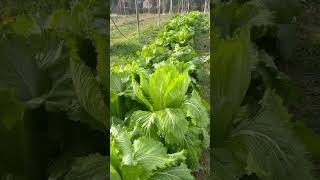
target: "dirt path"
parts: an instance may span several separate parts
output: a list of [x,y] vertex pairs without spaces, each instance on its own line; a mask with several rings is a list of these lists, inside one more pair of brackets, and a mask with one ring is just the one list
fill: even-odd
[[[201,69],[202,74],[198,74],[202,77],[199,77],[199,83],[201,87],[204,99],[210,104],[210,59],[208,62],[204,64],[203,69]],[[200,163],[202,167],[203,168],[198,171],[200,172],[194,172],[193,175],[195,176],[196,180],[209,180],[210,178],[210,160],[209,162],[210,157],[209,152],[210,151],[206,150],[202,152],[202,157],[201,155]],[[194,41],[194,47],[197,52],[201,56],[205,56],[209,55],[210,51],[210,41],[209,34],[205,34],[203,35],[195,38]]]

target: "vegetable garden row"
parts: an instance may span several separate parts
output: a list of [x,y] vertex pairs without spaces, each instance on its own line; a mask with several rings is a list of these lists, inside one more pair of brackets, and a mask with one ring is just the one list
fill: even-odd
[[288,113],[286,106],[295,98],[294,86],[290,79],[277,68],[277,64],[291,59],[295,35],[295,17],[302,11],[299,1],[258,0],[242,1],[226,1],[215,4],[211,12],[212,24],[211,77],[212,87],[211,92],[213,116],[211,130],[212,135],[211,142],[211,158],[212,178],[218,180],[255,179],[286,180],[284,179],[305,180],[316,179],[316,172],[311,159],[317,156],[316,146],[319,142],[319,138],[300,121]]
[[196,53],[192,46],[194,36],[203,33],[208,33],[209,27],[209,16],[198,12],[193,12],[185,15],[176,17],[166,24],[156,38],[145,46],[138,54],[139,58],[131,63],[123,66],[111,66],[110,86],[111,92],[111,117],[112,124],[110,132],[110,177],[115,180],[150,179],[194,179],[191,172],[198,169],[201,152],[209,146],[209,136],[207,131],[209,123],[209,105],[201,98],[201,88],[197,82],[201,67],[205,60]]

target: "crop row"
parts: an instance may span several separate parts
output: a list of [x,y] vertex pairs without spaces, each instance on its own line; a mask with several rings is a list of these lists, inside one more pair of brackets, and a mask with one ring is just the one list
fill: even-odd
[[201,98],[197,81],[197,73],[204,61],[196,52],[192,46],[193,39],[197,34],[208,33],[209,25],[209,20],[207,15],[197,12],[193,12],[182,16],[177,16],[164,26],[158,36],[138,53],[139,58],[131,63],[124,66],[111,66],[110,86],[111,90],[111,110],[112,122],[110,139],[111,149],[110,155],[111,179],[127,180],[132,179],[194,179],[190,172],[199,168],[199,159],[203,150],[209,147],[209,136],[207,130],[209,122],[209,109],[207,103]]

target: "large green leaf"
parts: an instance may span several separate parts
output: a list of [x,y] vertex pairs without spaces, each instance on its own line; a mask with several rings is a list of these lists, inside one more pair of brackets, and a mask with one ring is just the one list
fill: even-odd
[[288,76],[283,73],[279,71],[274,62],[273,58],[264,51],[259,51],[259,58],[255,67],[254,70],[255,71],[259,74],[263,81],[264,85],[268,88],[275,89],[277,93],[278,94],[283,98],[286,103],[289,103],[293,101],[297,100],[297,89],[294,84],[295,83],[291,81]]
[[110,80],[110,88],[111,92],[117,94],[117,95],[121,95],[122,92],[123,94],[124,88],[124,84],[122,83],[121,76],[119,74],[115,73],[111,73]]
[[198,139],[202,132],[201,129],[194,127],[189,127],[187,132],[183,140],[180,148],[178,148],[178,150],[185,149],[188,151],[186,163],[187,161],[188,167],[189,167],[193,169],[199,168],[199,160],[204,142],[202,140]]
[[107,129],[109,126],[109,110],[106,105],[104,101],[104,97],[102,93],[98,83],[94,77],[89,67],[88,67],[83,63],[75,50],[71,52],[72,55],[70,61],[72,78],[76,93],[79,100],[84,109],[99,122],[103,124]]
[[94,2],[96,1],[81,1],[74,3],[74,4],[71,9],[71,10],[60,9],[53,12],[50,17],[49,20],[48,24],[49,28],[60,30],[64,32],[71,32],[75,34],[87,33],[88,30],[92,30],[93,27],[91,26],[94,18],[92,10],[94,8]]
[[130,119],[135,122],[132,123],[135,125],[139,125],[137,126],[142,127],[146,134],[146,135],[150,136],[157,130],[156,127],[156,114],[155,112],[141,111],[136,111],[131,115]]
[[134,94],[137,99],[138,100],[143,103],[146,107],[148,107],[149,110],[152,111],[154,110],[154,108],[151,104],[149,100],[147,99],[138,83],[133,79],[132,82],[133,90]]
[[182,143],[188,130],[189,124],[189,123],[186,119],[186,115],[182,109],[176,108],[167,108],[165,109],[157,112],[157,116],[159,120],[157,121],[159,129],[159,133],[162,134],[168,144],[177,145]]
[[12,129],[17,122],[18,121],[22,120],[24,113],[24,106],[20,103],[18,102],[16,98],[15,91],[12,89],[0,89],[0,120],[8,129]]
[[109,166],[109,157],[105,156],[102,156],[98,154],[92,154],[86,157],[82,157],[78,158],[73,162],[71,170],[67,173],[66,178],[66,180],[90,180],[105,179],[109,179],[109,171],[110,173]]
[[245,174],[244,170],[244,166],[243,162],[235,156],[233,152],[226,148],[217,148],[215,149],[211,149],[210,158],[212,160],[212,164],[211,168],[213,171],[212,170],[212,175],[213,179],[220,180],[231,180],[238,179],[244,175]]
[[[246,172],[251,173],[255,173],[260,177],[264,179],[307,179],[313,179],[312,166],[307,157],[303,145],[296,140],[293,133],[289,127],[290,117],[286,109],[282,104],[282,100],[273,91],[268,90],[261,102],[261,109],[253,119],[249,121],[244,119],[234,131],[232,135],[233,142],[238,142],[244,146],[248,151]],[[295,169],[299,169],[299,171],[295,171]]]
[[[113,147],[118,149],[119,153],[121,153],[121,158],[122,164],[127,165],[134,165],[135,163],[133,157],[133,149],[132,144],[129,133],[126,131],[115,126],[112,126],[110,130],[112,136],[115,142],[114,146]],[[110,158],[112,162],[113,160],[112,158],[118,158],[117,155],[115,153],[116,156]]]
[[200,127],[205,128],[208,126],[209,122],[208,110],[205,106],[204,103],[205,103],[201,98],[199,94],[195,91],[193,91],[190,98],[185,101],[183,105],[185,110],[186,110],[187,115],[191,117],[192,119],[192,123],[197,126]]
[[229,132],[231,126],[232,118],[239,108],[246,94],[251,78],[251,70],[253,62],[256,57],[250,42],[250,34],[248,28],[244,28],[243,31],[232,39],[224,40],[220,40],[216,46],[211,67],[211,74],[212,82],[214,85],[211,92],[214,104],[213,108],[213,112],[215,115],[213,135],[215,139],[214,143],[220,144]]
[[303,122],[299,121],[292,123],[292,128],[296,137],[305,145],[307,151],[311,153],[312,157],[317,158],[315,159],[320,159],[320,136],[315,132],[311,129],[305,126]]
[[120,97],[115,94],[116,93],[111,92],[110,95],[110,110],[111,116],[117,117],[121,118],[123,115],[122,109],[121,108]]
[[67,59],[67,54],[64,50],[64,44],[62,40],[60,40],[55,32],[47,30],[44,30],[39,33],[31,34],[28,38],[14,37],[9,37],[1,40],[1,51],[3,58],[0,63],[2,68],[3,68],[0,83],[2,87],[11,87],[16,89],[18,99],[26,103],[28,108],[36,108],[41,105],[45,105],[47,111],[60,111],[58,110],[68,111],[70,107],[72,99],[74,98],[74,92],[71,77],[69,71],[69,63]]
[[187,71],[182,74],[179,74],[174,80],[173,78],[169,85],[169,86],[164,95],[164,107],[179,107],[183,101],[186,93],[187,92],[190,81],[189,76]]
[[179,106],[182,102],[187,91],[189,84],[190,80],[187,72],[181,73],[172,65],[168,64],[157,69],[151,76],[149,80],[148,93],[149,96],[155,109],[155,110],[159,110],[170,107],[175,107]]
[[117,171],[112,165],[111,163],[110,168],[110,179],[115,180],[122,180],[121,176],[120,175]]
[[218,32],[224,37],[231,37],[238,31],[242,28],[247,26],[258,25],[256,26],[263,25],[267,25],[272,24],[272,13],[265,8],[259,8],[255,4],[251,3],[240,4],[236,3],[231,3],[227,4],[221,4],[217,5],[213,11],[213,15],[212,19],[214,24],[213,27],[215,27],[214,31]]
[[35,57],[36,62],[39,68],[45,70],[46,70],[59,63],[62,63],[63,60],[65,60],[64,43],[64,41],[58,38],[56,33],[48,30],[45,30],[40,34],[31,35],[30,40],[34,42],[32,45],[33,50],[36,52]]
[[123,180],[140,179],[141,179],[140,176],[144,173],[143,168],[138,164],[134,164],[136,165],[130,164],[132,165],[122,165],[121,168],[121,175],[123,178]]
[[32,20],[29,16],[23,15],[19,15],[15,17],[15,20],[11,25],[14,31],[18,34],[26,37],[27,36],[28,36],[31,31],[31,30],[34,25],[33,21]]
[[293,19],[293,18],[297,16],[301,13],[303,9],[302,6],[301,1],[297,0],[254,0],[253,3],[254,4],[258,5],[259,8],[265,8],[269,9],[274,15],[276,24],[277,23],[283,24],[290,23]]
[[122,179],[127,180],[131,178],[138,179],[141,174],[142,174],[143,170],[143,169],[135,160],[133,156],[134,149],[131,140],[130,134],[124,129],[120,128],[120,126],[112,126],[110,132],[111,130],[111,138],[110,136],[111,144],[111,162],[114,167],[114,168],[118,169],[119,175],[121,175]]
[[102,35],[99,33],[95,32],[93,36],[93,40],[97,55],[97,65],[98,79],[100,83],[105,87],[103,88],[108,88],[109,86],[108,78],[110,77],[109,72],[108,58],[107,41],[108,43],[107,37]]
[[158,142],[148,138],[143,138],[134,141],[133,145],[134,149],[134,158],[136,161],[138,163],[147,170],[150,171],[156,170],[158,168],[164,168],[168,164],[175,160],[168,157],[166,148],[163,146],[161,142]]
[[27,44],[26,40],[21,38],[15,37],[16,38],[4,39],[0,39],[0,53],[1,57],[0,64],[0,88],[15,88],[17,97],[21,101],[26,102],[32,99],[39,97],[47,91],[49,86],[48,79],[45,73],[39,69],[35,63],[33,58],[32,51]]
[[157,172],[149,179],[152,180],[192,180],[196,179],[191,175],[191,170],[187,168],[188,167],[184,164],[182,164],[179,166],[167,168],[163,170]]
[[44,104],[46,108],[47,111],[63,111],[70,112],[70,111],[73,107],[76,96],[71,75],[69,71],[59,73],[60,77],[55,79],[56,78],[53,79],[50,91],[44,96],[40,97],[45,99]]
[[154,173],[177,165],[185,160],[185,151],[183,150],[173,154],[167,154],[167,148],[160,142],[145,136],[143,136],[131,142],[132,133],[135,132],[129,132],[123,128],[120,128],[120,126],[112,126],[111,131],[112,136],[111,137],[111,149],[111,161],[114,168],[118,170],[119,174],[121,174],[122,178],[126,180],[133,179],[141,179],[146,180],[150,178]]

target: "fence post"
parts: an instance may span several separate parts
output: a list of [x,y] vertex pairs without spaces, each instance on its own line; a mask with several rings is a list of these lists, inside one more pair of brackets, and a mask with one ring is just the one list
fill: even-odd
[[170,0],[170,7],[169,12],[171,16],[172,13],[172,0]]

